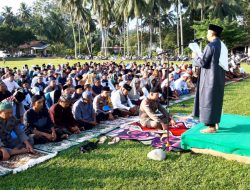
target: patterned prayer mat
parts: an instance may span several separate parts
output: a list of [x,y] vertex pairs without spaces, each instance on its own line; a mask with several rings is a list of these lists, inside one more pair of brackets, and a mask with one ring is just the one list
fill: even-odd
[[106,134],[106,136],[113,137],[119,137],[120,139],[127,140],[136,140],[146,145],[150,145],[157,148],[162,148],[171,151],[181,151],[181,139],[180,135],[189,129],[193,127],[199,123],[197,119],[190,117],[184,114],[175,114],[174,117],[176,121],[176,126],[172,127],[171,128],[169,134],[169,143],[166,134],[167,136],[167,131],[160,130],[154,129],[146,129],[140,126],[139,121],[135,122],[124,125],[123,128],[119,128],[110,132]]
[[28,153],[19,155],[12,156],[8,161],[1,161],[0,164],[0,176],[6,175],[11,173],[15,173],[14,174],[25,170],[33,166],[43,162],[56,156],[57,153],[50,153],[38,150],[35,150],[35,153],[33,154]]

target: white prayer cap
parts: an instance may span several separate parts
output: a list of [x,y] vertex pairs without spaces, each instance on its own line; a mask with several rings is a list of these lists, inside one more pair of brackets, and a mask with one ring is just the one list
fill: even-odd
[[147,156],[148,158],[154,160],[158,161],[165,160],[166,158],[166,152],[161,149],[155,149],[151,151],[147,154]]
[[34,95],[40,95],[40,89],[38,87],[34,87],[31,89],[31,93]]
[[120,88],[121,87],[127,82],[125,81],[121,81],[119,84]]

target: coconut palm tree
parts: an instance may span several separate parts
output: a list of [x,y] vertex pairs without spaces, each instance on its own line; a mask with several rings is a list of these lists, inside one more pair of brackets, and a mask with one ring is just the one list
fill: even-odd
[[14,27],[15,23],[16,23],[16,19],[12,11],[12,9],[13,8],[6,6],[2,8],[3,10],[1,14],[3,17],[3,23],[12,27]]
[[243,9],[239,1],[233,0],[212,0],[210,5],[208,6],[207,13],[208,14],[210,13],[213,19],[214,18],[219,18],[222,20],[226,17],[227,17],[231,20],[234,19],[236,19],[237,16],[241,16],[243,13]]
[[101,52],[103,53],[104,50],[105,56],[107,56],[107,44],[108,28],[111,23],[112,13],[111,14],[112,7],[114,4],[113,0],[85,0],[85,3],[87,3],[91,6],[90,10],[91,9],[94,15],[94,16],[98,22],[98,25],[101,31],[102,42],[101,47]]
[[[124,24],[123,23],[124,30],[123,28],[124,36],[124,56],[125,54],[125,47],[127,44],[127,55],[129,55],[129,17],[132,15],[129,15],[128,8],[128,4],[129,6],[128,2],[130,1],[122,0],[119,0],[115,1],[114,9],[116,15],[117,14],[123,16]],[[127,41],[126,38],[126,31],[127,33]],[[127,43],[125,46],[126,41]]]
[[31,10],[29,6],[28,8],[28,5],[23,2],[20,4],[20,8],[18,10],[18,15],[20,20],[25,23],[25,27],[27,27],[27,25],[31,17]]
[[75,0],[61,0],[57,1],[57,2],[62,10],[66,11],[69,15],[69,17],[72,29],[73,34],[74,44],[75,58],[77,58],[77,44],[75,28],[75,19],[76,9],[77,11],[76,7]]
[[161,21],[160,16],[165,10],[171,6],[171,2],[166,0],[146,0],[148,7],[149,15],[148,13],[149,21],[150,39],[149,45],[150,55],[152,54],[152,44],[153,26],[153,20],[154,18],[158,18],[159,19],[158,23],[159,22],[158,26],[159,28],[159,37],[160,47],[161,45],[161,29],[160,25]]
[[136,22],[137,40],[137,55],[140,56],[140,44],[139,27],[139,20],[147,11],[148,6],[147,5],[145,1],[145,0],[122,0],[118,2],[120,5],[121,1],[125,1],[124,2],[126,5],[127,6],[123,8],[126,9],[123,11],[127,11],[128,14],[131,18],[134,17],[136,18]]

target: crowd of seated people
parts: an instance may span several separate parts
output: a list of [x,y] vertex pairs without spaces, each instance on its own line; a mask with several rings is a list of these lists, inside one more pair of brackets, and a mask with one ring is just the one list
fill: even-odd
[[[33,145],[36,144],[59,141],[66,139],[72,134],[79,134],[81,131],[91,129],[97,125],[102,121],[109,120],[113,120],[119,117],[127,117],[140,115],[140,123],[145,126],[166,129],[166,122],[175,123],[171,118],[164,118],[158,117],[155,113],[157,109],[166,117],[167,114],[162,105],[171,100],[179,99],[180,96],[190,94],[194,91],[199,73],[198,69],[184,63],[176,65],[172,62],[169,66],[165,63],[150,63],[146,62],[142,64],[130,63],[131,64],[108,62],[100,64],[94,62],[69,64],[33,66],[30,68],[26,65],[21,69],[4,67],[0,69],[0,160],[7,160],[12,155],[30,152],[34,152]],[[244,70],[238,65],[230,69],[226,76],[230,78],[246,76]],[[16,133],[16,138],[13,137],[12,132]]]

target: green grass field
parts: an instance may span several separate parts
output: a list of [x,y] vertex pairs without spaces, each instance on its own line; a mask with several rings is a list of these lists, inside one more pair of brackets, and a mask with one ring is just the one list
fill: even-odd
[[[148,160],[146,154],[154,148],[132,141],[123,141],[115,145],[102,145],[97,149],[87,154],[79,154],[79,146],[72,148],[61,153],[55,158],[47,162],[32,168],[24,172],[0,178],[0,189],[110,189],[171,189],[175,190],[192,189],[223,189],[250,189],[250,165],[241,164],[236,162],[206,155],[186,153],[167,153],[167,159],[161,162]],[[250,79],[228,86],[225,88],[224,107],[224,113],[246,115],[250,116]],[[171,112],[191,113],[193,104],[193,100],[185,102],[186,107],[184,108],[180,105],[176,105],[171,108]],[[243,63],[243,67],[250,73],[250,66]]]
[[[69,60],[62,58],[9,58],[8,60],[7,58],[5,64],[0,58],[0,67],[3,67],[7,66],[11,68],[15,67],[20,68],[21,68],[26,64],[30,66],[34,65],[51,64],[56,64],[54,65],[69,63],[69,64],[73,64],[79,62],[81,63],[90,62],[90,60]],[[92,60],[95,62],[99,63],[106,62],[105,60]],[[137,61],[137,63],[143,63],[143,61]],[[121,60],[116,61],[119,63],[120,61]],[[124,61],[127,62],[131,62],[129,61]]]

